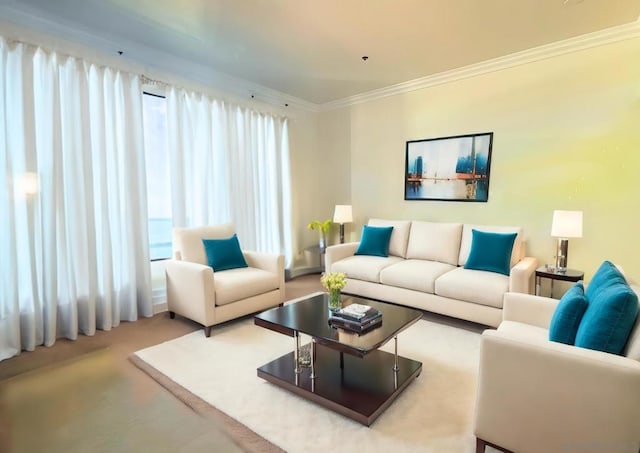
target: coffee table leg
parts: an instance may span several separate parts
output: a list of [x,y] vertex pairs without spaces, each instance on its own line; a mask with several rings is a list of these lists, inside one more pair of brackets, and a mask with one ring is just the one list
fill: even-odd
[[310,349],[310,357],[311,365],[310,363],[311,368],[310,379],[314,379],[317,377],[315,373],[315,360],[316,350],[315,352],[316,347],[316,343],[314,338],[313,337],[311,342]]
[[295,342],[294,357],[294,372],[299,375],[302,371],[302,370],[299,363],[300,351],[300,339],[299,332],[295,330],[294,335]]
[[394,357],[394,365],[393,370],[396,374],[399,370],[398,359],[398,344],[397,337],[398,336],[394,337],[395,350]]

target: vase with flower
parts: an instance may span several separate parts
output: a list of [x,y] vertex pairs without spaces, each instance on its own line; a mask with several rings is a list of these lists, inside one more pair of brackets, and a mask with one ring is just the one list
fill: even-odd
[[328,273],[323,273],[321,277],[321,282],[325,289],[327,289],[329,293],[329,301],[328,306],[331,311],[338,311],[341,307],[341,291],[346,285],[346,277],[344,273],[332,272]]

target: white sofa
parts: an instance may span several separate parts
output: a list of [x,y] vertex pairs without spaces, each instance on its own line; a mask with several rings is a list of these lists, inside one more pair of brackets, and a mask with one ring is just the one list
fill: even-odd
[[[512,227],[401,220],[370,219],[368,226],[393,226],[388,257],[354,255],[360,243],[355,242],[330,246],[326,249],[325,272],[344,272],[347,278],[345,293],[404,305],[463,319],[490,326],[497,327],[502,320],[503,298],[506,292],[533,293],[537,259],[525,256],[525,245],[522,228]],[[517,233],[512,252],[510,275],[464,268],[471,246],[473,229],[490,232]]]
[[[640,315],[637,319],[622,355],[618,355],[549,341],[549,328],[558,300],[531,295],[506,293],[504,305],[504,320],[497,330],[486,330],[482,337],[474,431],[477,438],[477,452],[483,452],[485,445],[498,446],[503,449],[520,453],[591,452],[619,452],[638,453],[640,446]],[[640,297],[640,286],[630,286]]]

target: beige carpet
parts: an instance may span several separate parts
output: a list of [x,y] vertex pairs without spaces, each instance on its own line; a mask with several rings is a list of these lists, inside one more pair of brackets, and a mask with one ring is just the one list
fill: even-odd
[[[288,452],[360,451],[377,452],[473,452],[475,448],[472,426],[480,334],[426,320],[422,320],[399,335],[399,354],[423,362],[423,372],[391,406],[368,428],[259,379],[256,375],[257,367],[292,350],[293,339],[253,325],[252,319],[244,319],[215,329],[209,339],[200,331],[136,352],[136,356],[185,389],[241,423],[259,435]],[[392,343],[382,348],[391,352]]]

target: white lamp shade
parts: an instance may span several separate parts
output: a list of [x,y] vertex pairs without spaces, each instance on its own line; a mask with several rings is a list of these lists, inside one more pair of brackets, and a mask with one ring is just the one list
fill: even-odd
[[352,205],[336,205],[334,211],[333,222],[339,224],[350,223],[353,221],[352,210]]
[[582,237],[583,215],[583,211],[574,211],[554,210],[552,223],[551,236],[561,238]]

